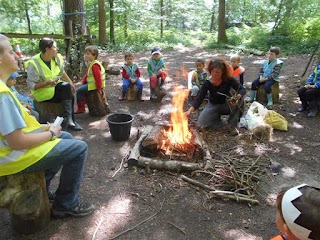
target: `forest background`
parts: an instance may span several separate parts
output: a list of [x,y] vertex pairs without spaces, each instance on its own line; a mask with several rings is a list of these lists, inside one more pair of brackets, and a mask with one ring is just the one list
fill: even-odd
[[[66,1],[58,0],[47,0],[43,1],[31,0],[1,0],[0,5],[0,33],[49,34],[58,34],[65,35],[63,23],[65,17],[64,8],[65,3],[82,5],[84,6],[75,13],[84,17],[87,28],[86,35],[93,36],[93,43],[100,46],[108,51],[135,51],[149,50],[155,46],[165,49],[171,49],[177,45],[190,46],[199,45],[209,49],[222,47],[227,43],[231,45],[257,49],[264,51],[271,46],[278,46],[282,49],[284,54],[296,53],[311,53],[320,39],[320,2],[316,0],[199,0],[184,0],[180,1],[164,0],[134,0],[130,1],[122,0],[70,0]],[[17,39],[10,37],[15,41],[19,42],[23,49],[24,53],[38,52],[38,38],[21,38]],[[60,49],[66,48],[62,40],[58,41]]]

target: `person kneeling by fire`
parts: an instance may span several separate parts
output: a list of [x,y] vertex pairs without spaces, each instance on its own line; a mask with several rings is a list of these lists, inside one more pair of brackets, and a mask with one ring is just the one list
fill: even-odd
[[[197,109],[205,98],[208,91],[209,91],[209,102],[202,111],[197,121],[197,126],[203,127],[206,129],[215,129],[222,128],[223,124],[221,120],[221,115],[230,115],[227,121],[228,121],[226,128],[230,134],[234,136],[239,134],[239,133],[236,127],[244,110],[244,102],[243,97],[246,93],[245,89],[232,75],[229,71],[228,65],[224,59],[220,59],[218,60],[211,60],[208,65],[208,71],[210,74],[210,81],[205,81],[202,86],[196,100],[192,103],[190,108],[187,110],[186,115],[188,116]],[[237,93],[232,97],[230,91],[233,88]]]

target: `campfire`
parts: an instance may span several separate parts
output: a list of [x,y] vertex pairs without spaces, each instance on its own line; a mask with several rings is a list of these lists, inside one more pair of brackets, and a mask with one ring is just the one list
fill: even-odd
[[161,135],[160,140],[161,138],[159,149],[165,151],[165,154],[168,155],[186,153],[186,154],[194,151],[195,147],[193,143],[194,139],[193,135],[189,128],[188,123],[188,119],[184,113],[183,108],[184,102],[188,95],[190,91],[183,89],[185,90],[180,90],[176,88],[177,93],[174,96],[172,102],[172,109],[170,123],[171,121],[171,125],[167,130],[164,126],[161,131]]
[[143,132],[135,146],[132,150],[128,160],[129,165],[139,165],[144,167],[146,163],[152,165],[153,168],[157,168],[171,170],[179,168],[193,170],[202,168],[205,164],[207,159],[211,159],[210,153],[200,134],[197,130],[189,126],[187,117],[184,113],[183,105],[190,91],[186,89],[176,88],[172,101],[172,107],[170,121],[170,125],[165,125],[147,126]]

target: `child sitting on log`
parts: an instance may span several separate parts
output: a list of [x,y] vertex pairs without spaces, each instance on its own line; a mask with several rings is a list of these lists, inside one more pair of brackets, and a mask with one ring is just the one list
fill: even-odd
[[298,112],[303,112],[309,110],[311,110],[310,111],[307,116],[310,117],[315,117],[318,112],[318,108],[317,103],[320,97],[320,61],[318,65],[314,70],[312,74],[310,74],[310,75],[306,82],[306,83],[303,87],[298,90],[298,94],[301,101],[302,105],[298,110]]
[[150,83],[151,99],[157,99],[156,93],[155,89],[158,83],[159,78],[160,79],[160,83],[159,84],[160,88],[161,88],[165,81],[167,76],[167,73],[168,72],[164,71],[165,67],[164,59],[163,59],[159,48],[153,48],[151,51],[151,57],[148,61],[148,65],[147,70],[149,74],[150,79]]
[[132,53],[126,53],[125,56],[125,63],[122,67],[122,83],[123,81],[121,97],[120,95],[119,100],[120,101],[122,101],[126,99],[127,95],[127,93],[131,84],[135,84],[137,87],[137,97],[139,101],[143,101],[142,97],[143,85],[142,81],[140,79],[141,74],[139,68],[137,64],[133,62],[134,58]]
[[202,59],[197,59],[196,62],[196,71],[193,72],[192,79],[191,78],[192,83],[192,87],[190,97],[191,95],[191,99],[195,99],[198,95],[201,87],[204,81],[208,80],[209,74],[205,69],[205,61]]
[[320,189],[306,185],[307,184],[301,184],[303,185],[296,186],[285,191],[285,189],[278,194],[276,203],[277,205],[277,215],[276,222],[278,228],[282,234],[270,239],[273,240],[297,240],[320,239]]
[[90,91],[94,90],[101,91],[105,86],[105,69],[102,65],[97,59],[99,54],[98,49],[96,46],[90,45],[85,48],[84,57],[85,60],[89,62],[89,66],[87,68],[86,73],[82,80],[81,85],[83,85],[79,87],[76,92],[77,102],[78,109],[74,112],[76,114],[85,112],[86,95],[87,95],[89,90]]
[[244,83],[244,76],[245,68],[241,66],[240,65],[240,56],[237,54],[233,54],[232,56],[231,54],[230,60],[233,72],[233,76],[242,86]]
[[9,76],[9,77],[6,83],[6,84],[9,88],[14,94],[21,104],[31,116],[35,117],[38,122],[39,120],[39,114],[34,108],[33,100],[30,99],[30,98],[23,94],[18,91],[15,87],[16,83],[16,79],[19,75],[16,71]]
[[253,102],[255,99],[258,88],[262,85],[264,86],[265,91],[267,94],[267,107],[270,111],[271,110],[273,105],[272,94],[271,86],[275,83],[279,81],[279,77],[283,66],[283,61],[282,61],[278,58],[280,54],[280,48],[278,47],[271,47],[269,50],[268,54],[268,58],[264,63],[260,71],[259,77],[252,82],[251,90],[250,94],[249,99],[246,100],[249,102]]

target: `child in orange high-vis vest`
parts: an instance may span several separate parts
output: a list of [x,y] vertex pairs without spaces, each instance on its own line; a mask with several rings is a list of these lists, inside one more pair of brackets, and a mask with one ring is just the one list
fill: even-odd
[[276,222],[279,229],[282,234],[270,239],[272,240],[307,240],[311,239],[318,240],[320,239],[320,188],[312,187],[305,184],[300,185],[280,192],[277,197],[277,215]]
[[240,84],[243,85],[244,83],[244,76],[245,68],[241,66],[240,65],[240,56],[236,54],[232,54],[234,55],[231,55],[230,60],[233,71],[233,75]]

